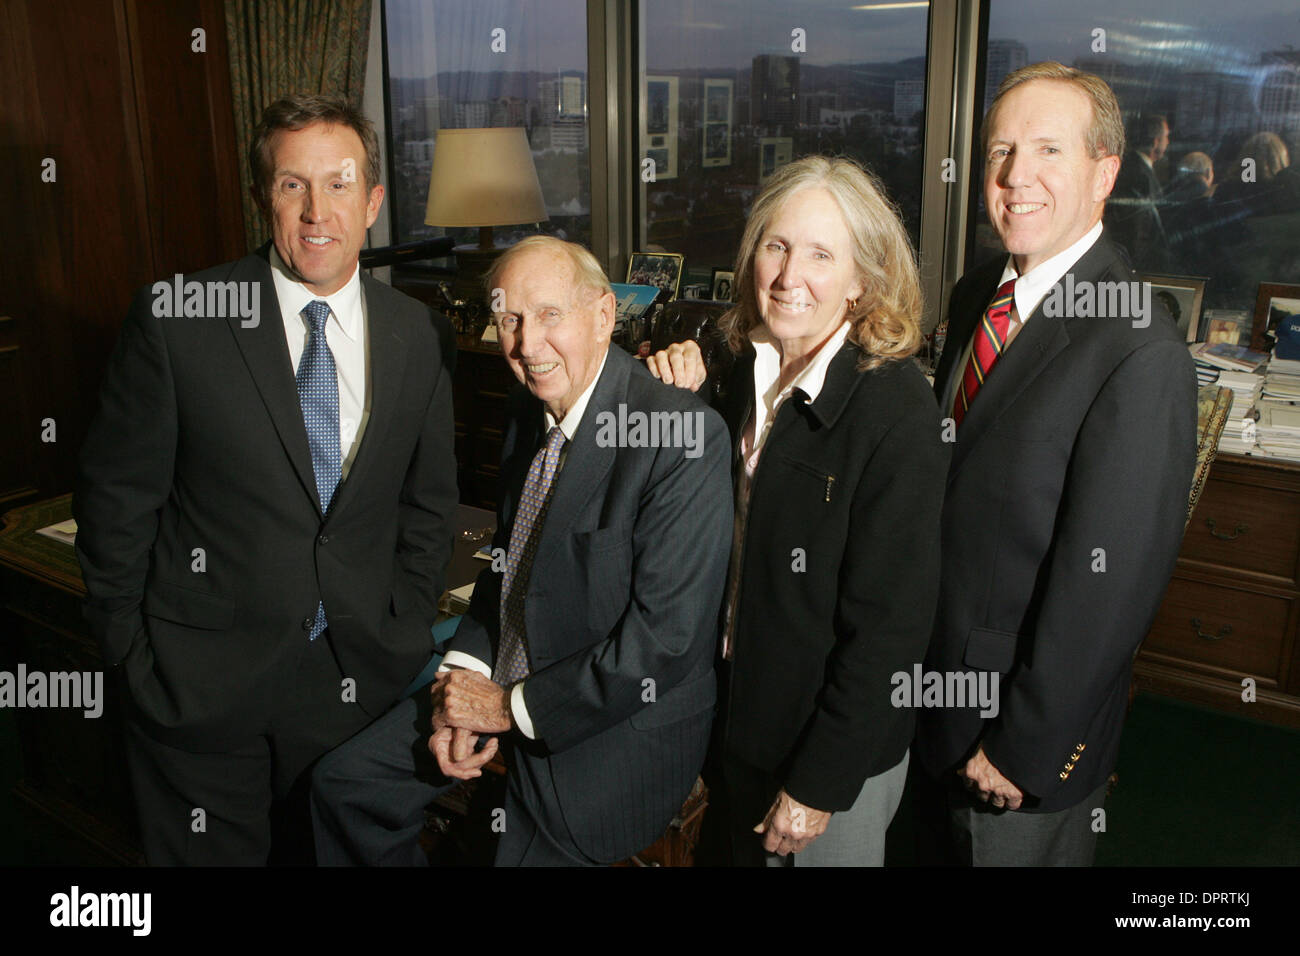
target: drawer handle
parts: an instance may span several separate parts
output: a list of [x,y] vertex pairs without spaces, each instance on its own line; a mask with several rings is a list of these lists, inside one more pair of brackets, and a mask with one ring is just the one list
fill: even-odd
[[1235,529],[1232,533],[1222,533],[1215,531],[1216,523],[1215,518],[1206,518],[1206,523],[1212,536],[1219,540],[1228,541],[1236,540],[1241,534],[1249,532],[1248,526],[1242,523],[1238,523]]
[[1217,641],[1231,634],[1232,630],[1231,625],[1225,625],[1221,627],[1217,635],[1204,633],[1201,629],[1202,623],[1199,618],[1193,618],[1190,622],[1197,636],[1200,638],[1211,641]]

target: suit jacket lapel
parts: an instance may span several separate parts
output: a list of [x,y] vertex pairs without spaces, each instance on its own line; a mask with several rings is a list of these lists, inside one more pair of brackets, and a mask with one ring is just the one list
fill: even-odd
[[733,370],[725,408],[723,409],[724,417],[729,430],[732,445],[731,450],[731,465],[733,473],[733,485],[739,469],[739,448],[745,427],[753,411],[754,401],[754,364],[757,356],[752,347],[747,347],[745,351],[737,358]]
[[260,320],[256,327],[244,328],[238,315],[229,317],[227,321],[256,387],[262,398],[285,451],[306,493],[320,512],[320,505],[306,432],[280,310],[269,263],[265,257],[264,248],[240,261],[230,275],[234,281],[257,281],[260,294]]
[[384,290],[377,290],[378,282],[363,273],[362,282],[367,328],[367,346],[369,362],[367,377],[371,407],[361,442],[347,476],[339,487],[331,506],[331,514],[345,506],[357,492],[353,491],[377,456],[393,420],[406,364],[408,349],[399,334],[392,312],[381,305]]
[[508,437],[507,451],[501,467],[501,487],[507,491],[502,494],[499,509],[499,527],[503,532],[504,542],[508,545],[519,498],[532,460],[542,445],[544,421],[542,403],[532,396],[523,385],[517,385],[515,395],[523,394],[517,399],[523,407],[523,411],[515,414],[513,439]]
[[[989,267],[987,280],[982,276],[976,277],[969,292],[963,300],[951,302],[949,308],[949,326],[945,345],[935,372],[934,387],[937,400],[942,404],[951,376],[962,374],[965,369],[957,367],[973,335],[977,324],[997,289],[997,280],[1001,274],[1001,267],[1005,262],[1004,258],[989,266],[997,266],[996,273]],[[952,413],[951,406],[943,409],[945,418]]]
[[535,566],[547,560],[546,549],[555,547],[568,533],[581,510],[587,506],[604,475],[611,468],[617,453],[616,443],[603,447],[597,443],[598,428],[595,417],[602,411],[616,412],[618,403],[626,401],[628,382],[634,360],[616,346],[610,345],[605,366],[596,385],[573,441],[568,444],[562,469],[555,482],[534,561]]

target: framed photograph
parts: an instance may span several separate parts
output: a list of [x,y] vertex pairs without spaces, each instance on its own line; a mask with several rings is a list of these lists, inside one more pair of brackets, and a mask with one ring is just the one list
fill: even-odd
[[712,167],[731,165],[734,79],[705,78],[703,82],[704,95],[703,150],[702,167]]
[[1250,347],[1255,351],[1270,352],[1276,343],[1276,333],[1280,323],[1300,315],[1300,285],[1271,283],[1260,283],[1251,330]]
[[1197,342],[1203,297],[1207,278],[1202,277],[1141,274],[1139,279],[1150,284],[1152,300],[1158,299],[1165,305],[1186,342]]
[[655,168],[655,181],[677,178],[678,122],[678,90],[679,78],[674,76],[647,75],[645,89],[645,108],[642,113],[642,156],[653,161]]
[[649,285],[668,292],[670,298],[675,297],[679,286],[683,264],[683,256],[679,254],[638,252],[632,254],[629,261],[626,283],[633,285]]
[[729,302],[733,301],[735,275],[733,270],[725,270],[716,267],[712,272],[711,298],[717,301]]
[[765,182],[777,169],[792,162],[793,148],[793,137],[764,137],[759,139],[759,183]]
[[1249,345],[1251,330],[1251,321],[1249,313],[1245,310],[1204,310],[1202,317],[1201,328],[1198,338],[1208,345],[1222,344],[1235,345]]

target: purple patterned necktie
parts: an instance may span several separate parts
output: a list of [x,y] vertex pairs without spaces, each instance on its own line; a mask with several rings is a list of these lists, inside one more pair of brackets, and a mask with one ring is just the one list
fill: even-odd
[[558,426],[550,428],[545,446],[538,451],[531,464],[521,495],[511,533],[501,588],[500,609],[500,639],[493,680],[504,686],[510,686],[526,677],[529,672],[528,651],[525,631],[524,598],[528,585],[533,558],[544,520],[565,437]]
[[[327,514],[342,474],[341,438],[339,424],[339,399],[336,366],[327,342],[325,325],[330,315],[330,306],[322,300],[314,300],[301,310],[309,322],[309,335],[300,359],[296,380],[309,446],[322,514]],[[323,602],[319,602],[309,639],[314,641],[328,626]]]

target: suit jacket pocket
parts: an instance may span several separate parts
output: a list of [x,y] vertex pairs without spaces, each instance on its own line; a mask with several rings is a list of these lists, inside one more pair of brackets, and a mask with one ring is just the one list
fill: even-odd
[[695,715],[713,706],[716,700],[716,676],[711,669],[702,676],[672,687],[666,694],[652,702],[647,702],[629,717],[629,722],[634,728],[645,730],[665,726]]
[[227,630],[234,624],[235,608],[233,602],[209,593],[197,591],[164,581],[153,581],[146,588],[143,601],[143,611],[148,616],[195,628],[209,630]]
[[976,669],[1006,673],[1010,671],[1013,665],[1019,634],[982,628],[973,628],[968,636],[963,659],[965,664]]

